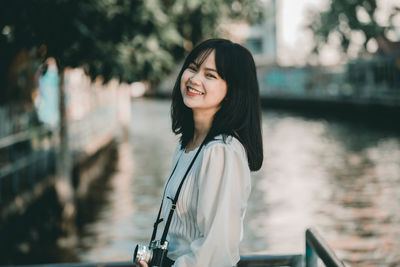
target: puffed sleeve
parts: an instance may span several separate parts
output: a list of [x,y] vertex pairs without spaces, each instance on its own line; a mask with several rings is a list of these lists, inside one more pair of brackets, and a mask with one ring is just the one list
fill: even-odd
[[178,267],[199,266],[213,266],[226,267],[235,265],[240,260],[239,250],[239,246],[242,236],[243,219],[251,187],[250,178],[250,172],[246,155],[243,148],[237,140],[237,145],[220,143],[214,144],[204,150],[198,178],[198,185],[197,224],[202,234],[201,238],[193,240],[190,245],[190,253],[184,255],[176,259],[174,266]]

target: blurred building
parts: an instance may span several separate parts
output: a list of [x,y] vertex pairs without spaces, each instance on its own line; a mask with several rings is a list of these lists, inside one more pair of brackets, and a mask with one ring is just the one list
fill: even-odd
[[276,22],[276,0],[265,1],[265,17],[262,23],[255,25],[250,27],[249,33],[245,41],[245,45],[253,54],[255,58],[257,65],[262,65],[275,64],[277,60],[277,45]]
[[264,5],[264,18],[260,23],[253,25],[246,23],[230,24],[221,26],[222,30],[229,39],[242,44],[250,50],[253,55],[257,65],[267,65],[276,64],[277,60],[277,46],[276,17],[277,11],[276,4],[276,0],[267,0],[262,2]]

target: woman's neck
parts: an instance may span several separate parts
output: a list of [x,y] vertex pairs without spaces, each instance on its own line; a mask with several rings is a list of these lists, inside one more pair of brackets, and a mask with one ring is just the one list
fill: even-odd
[[194,126],[194,132],[192,140],[190,141],[188,145],[187,150],[188,151],[192,150],[201,145],[208,133],[211,128],[213,118],[214,114],[207,113],[193,112]]

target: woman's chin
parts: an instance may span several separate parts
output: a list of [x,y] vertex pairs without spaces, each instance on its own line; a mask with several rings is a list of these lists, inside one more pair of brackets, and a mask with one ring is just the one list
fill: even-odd
[[196,103],[194,103],[195,101],[191,98],[187,96],[185,96],[184,98],[183,96],[183,101],[186,107],[190,108],[194,108],[196,107]]

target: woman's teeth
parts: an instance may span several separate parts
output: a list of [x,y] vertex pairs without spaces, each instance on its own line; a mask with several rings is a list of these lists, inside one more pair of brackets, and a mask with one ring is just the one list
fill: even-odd
[[189,87],[188,86],[187,90],[192,93],[200,95],[203,95],[203,93],[193,89]]

